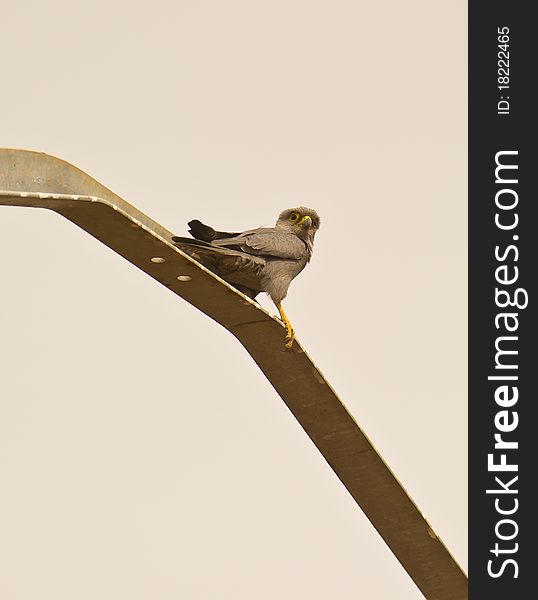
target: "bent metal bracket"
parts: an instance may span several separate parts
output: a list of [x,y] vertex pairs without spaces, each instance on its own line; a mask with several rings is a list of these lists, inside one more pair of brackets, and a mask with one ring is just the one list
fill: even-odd
[[0,205],[46,208],[58,213],[89,233],[166,287],[230,331],[246,349],[341,481],[421,591],[428,600],[463,600],[467,598],[467,578],[459,566],[318,369],[296,340],[291,351],[284,350],[285,329],[278,320],[173,245],[170,232],[73,165],[44,153],[0,148]]

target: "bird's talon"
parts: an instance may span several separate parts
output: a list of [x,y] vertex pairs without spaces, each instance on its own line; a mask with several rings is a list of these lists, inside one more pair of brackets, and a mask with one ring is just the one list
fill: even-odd
[[293,329],[292,330],[288,330],[286,337],[286,342],[285,346],[287,349],[291,349],[295,337]]

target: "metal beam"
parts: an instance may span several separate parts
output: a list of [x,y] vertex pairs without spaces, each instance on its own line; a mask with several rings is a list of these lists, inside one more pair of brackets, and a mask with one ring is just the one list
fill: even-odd
[[313,362],[297,341],[290,352],[284,349],[285,330],[279,321],[218,277],[183,253],[172,244],[170,232],[77,168],[57,158],[41,153],[20,150],[0,149],[0,205],[48,208],[67,218],[230,331],[249,353],[404,568],[428,600],[465,600],[467,596],[467,579],[462,570]]

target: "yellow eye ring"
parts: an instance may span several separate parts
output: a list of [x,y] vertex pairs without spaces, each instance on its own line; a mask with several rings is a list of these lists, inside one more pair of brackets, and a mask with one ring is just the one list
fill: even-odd
[[290,214],[289,219],[290,222],[296,222],[299,218],[299,214],[295,212],[294,212]]

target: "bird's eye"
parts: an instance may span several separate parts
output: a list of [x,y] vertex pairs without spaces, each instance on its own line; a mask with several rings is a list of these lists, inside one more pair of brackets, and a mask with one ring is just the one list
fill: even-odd
[[289,220],[292,222],[294,222],[298,220],[299,218],[299,214],[295,212],[293,213],[291,213],[290,217],[289,215]]

